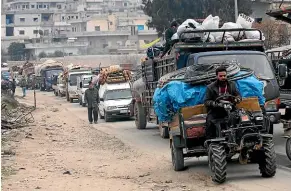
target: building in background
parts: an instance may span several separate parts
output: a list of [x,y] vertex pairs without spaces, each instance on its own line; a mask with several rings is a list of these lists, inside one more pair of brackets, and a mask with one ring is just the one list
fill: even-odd
[[[2,21],[1,32],[2,49],[7,49],[11,42],[21,42],[26,43],[26,47],[33,59],[37,58],[40,52],[44,52],[50,54],[55,51],[62,51],[69,55],[92,54],[120,53],[131,53],[134,49],[136,53],[139,46],[139,41],[151,41],[158,37],[154,30],[147,27],[146,24],[150,18],[144,14],[140,8],[140,0],[24,0],[8,0],[2,12],[1,17]],[[139,35],[138,33],[144,33]]]

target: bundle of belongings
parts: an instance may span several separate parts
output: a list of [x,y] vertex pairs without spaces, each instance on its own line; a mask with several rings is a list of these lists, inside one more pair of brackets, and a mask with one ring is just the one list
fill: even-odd
[[[213,17],[211,14],[201,24],[192,19],[188,19],[181,24],[178,28],[176,33],[172,36],[171,40],[176,41],[186,39],[199,39],[204,42],[221,42],[222,40],[230,42],[237,41],[243,41],[260,40],[260,31],[253,31],[237,32],[239,31],[231,32],[226,32],[224,35],[223,32],[215,32],[207,33],[203,32],[199,33],[186,33],[188,32],[202,30],[228,29],[251,29],[254,19],[250,17],[243,14],[240,14],[236,22],[237,23],[229,22],[225,22],[221,28],[219,28],[219,22],[220,20],[218,16]],[[265,40],[264,36],[262,40]]]
[[119,83],[129,81],[131,78],[131,72],[128,70],[124,70],[118,65],[114,65],[107,68],[103,68],[100,73],[98,79],[100,84],[103,85],[106,83]]
[[[197,66],[196,75],[194,75],[195,70],[190,71],[192,76],[196,76],[196,77],[187,78],[187,71],[186,71],[184,79],[176,80],[170,80],[162,87],[155,90],[153,98],[154,106],[154,110],[160,122],[171,122],[173,117],[181,108],[186,107],[195,106],[200,104],[204,104],[205,95],[206,93],[207,83],[216,79],[215,71],[215,67],[210,68],[208,71],[203,71]],[[228,80],[234,81],[243,99],[244,98],[257,97],[260,105],[264,105],[265,101],[265,97],[263,96],[264,86],[263,82],[258,79],[250,69],[240,69],[238,65],[235,69],[235,67],[229,65],[228,70]],[[204,76],[199,74],[204,73]],[[204,68],[207,70],[207,67]]]

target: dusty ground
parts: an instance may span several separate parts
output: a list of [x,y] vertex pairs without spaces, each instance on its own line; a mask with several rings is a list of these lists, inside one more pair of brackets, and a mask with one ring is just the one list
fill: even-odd
[[[77,114],[65,108],[66,102],[58,102],[53,98],[37,93],[38,108],[34,113],[35,123],[29,127],[17,130],[10,133],[2,138],[2,190],[5,191],[11,190],[15,191],[32,190],[38,189],[43,190],[63,191],[64,190],[104,191],[111,190],[131,191],[138,190],[170,191],[191,190],[233,190],[237,191],[242,189],[234,185],[230,184],[218,186],[211,181],[209,175],[202,173],[194,173],[189,171],[177,172],[173,171],[171,165],[164,161],[162,157],[158,157],[151,153],[131,147],[115,137],[97,129],[108,125],[103,123],[90,125],[85,121],[79,118]],[[28,94],[28,97],[20,100],[32,105],[33,101],[32,94]]]

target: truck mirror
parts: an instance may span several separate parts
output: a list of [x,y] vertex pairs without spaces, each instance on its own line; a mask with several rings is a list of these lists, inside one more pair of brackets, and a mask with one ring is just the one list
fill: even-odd
[[279,64],[278,66],[278,70],[279,78],[282,79],[286,79],[288,76],[288,68],[286,64]]

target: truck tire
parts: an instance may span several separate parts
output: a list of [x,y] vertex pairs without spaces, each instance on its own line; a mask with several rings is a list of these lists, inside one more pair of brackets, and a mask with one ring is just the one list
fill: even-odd
[[209,149],[208,155],[209,167],[212,174],[212,181],[220,184],[224,182],[225,182],[227,173],[226,172],[227,162],[226,158],[226,153],[224,148],[225,147],[219,144],[210,144]]
[[184,162],[183,150],[184,149],[175,147],[173,140],[171,146],[171,150],[172,164],[175,171],[181,171],[185,169]]
[[273,177],[276,173],[276,155],[274,147],[274,144],[272,139],[268,138],[263,141],[264,152],[262,157],[259,161],[259,167],[262,177]]
[[273,135],[274,129],[274,124],[272,123],[270,123],[269,132],[268,133]]
[[160,136],[164,139],[168,139],[169,137],[169,130],[168,126],[164,126],[160,125],[159,128],[160,132]]
[[145,129],[147,124],[146,114],[145,109],[140,102],[138,102],[134,104],[134,110],[135,120],[136,128],[139,129]]

